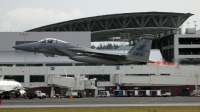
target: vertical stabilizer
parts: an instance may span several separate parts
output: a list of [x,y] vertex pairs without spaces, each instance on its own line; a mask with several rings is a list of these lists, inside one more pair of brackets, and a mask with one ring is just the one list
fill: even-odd
[[133,61],[149,62],[149,59],[151,47],[153,38],[153,35],[144,35],[144,36],[139,39],[139,40],[135,45],[128,53],[128,54]]

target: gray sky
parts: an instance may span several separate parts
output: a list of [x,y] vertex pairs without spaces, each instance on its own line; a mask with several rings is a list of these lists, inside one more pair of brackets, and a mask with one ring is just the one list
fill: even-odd
[[200,0],[0,0],[0,32],[8,32],[10,31],[15,32],[20,31],[24,31],[42,26],[55,23],[69,20],[74,19],[95,16],[102,15],[119,13],[140,12],[152,11],[175,12],[187,13],[189,12],[195,14],[183,24],[183,28],[187,27],[187,22],[190,22],[190,27],[194,27],[193,21],[197,21],[197,28],[200,29]]

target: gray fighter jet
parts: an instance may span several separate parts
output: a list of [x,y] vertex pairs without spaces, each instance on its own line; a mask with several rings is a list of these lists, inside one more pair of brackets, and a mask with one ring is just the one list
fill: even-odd
[[142,63],[153,62],[149,60],[150,51],[152,43],[153,36],[151,35],[146,35],[142,37],[141,37],[135,46],[126,54],[122,54],[106,53],[105,52],[80,46],[71,44],[65,41],[59,40],[60,39],[48,38],[44,39],[37,42],[28,43],[24,44],[17,45],[12,48],[15,48],[17,50],[21,50],[30,52],[39,53],[43,53],[45,56],[50,57],[54,57],[55,55],[66,56],[73,60],[87,63],[94,64],[127,64]]

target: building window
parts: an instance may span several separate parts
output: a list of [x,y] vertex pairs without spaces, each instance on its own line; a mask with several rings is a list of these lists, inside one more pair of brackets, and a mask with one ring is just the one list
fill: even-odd
[[60,77],[66,77],[66,75],[60,75]]
[[116,66],[116,70],[120,70],[120,66]]
[[184,58],[186,59],[182,59],[178,62],[181,64],[186,65],[199,65],[200,63],[200,58]]
[[54,70],[55,68],[54,67],[50,67],[50,70]]
[[179,44],[182,45],[180,44],[185,45],[189,44],[188,45],[196,44],[200,44],[200,38],[179,38]]
[[68,75],[63,74],[59,76],[62,77],[74,77],[74,75],[72,74],[66,74]]
[[14,81],[20,82],[24,82],[24,75],[6,75],[5,74],[4,79],[16,80]]
[[89,79],[97,78],[97,81],[100,82],[110,81],[110,75],[106,74],[101,74],[103,75],[87,75],[85,76]]
[[44,82],[45,81],[44,78],[46,76],[42,75],[30,75],[30,82]]
[[179,55],[200,55],[200,48],[179,48]]
[[12,67],[14,65],[12,64],[0,64],[0,66]]
[[156,74],[126,74],[126,76],[147,76],[154,75]]
[[72,74],[68,74],[67,77],[74,77],[74,75]]
[[161,74],[159,75],[169,76],[171,74]]
[[165,94],[167,92],[171,92],[171,90],[169,89],[161,89],[161,94]]

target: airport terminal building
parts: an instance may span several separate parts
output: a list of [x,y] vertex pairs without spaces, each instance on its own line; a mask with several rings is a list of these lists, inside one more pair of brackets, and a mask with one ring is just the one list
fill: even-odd
[[[24,52],[13,49],[12,47],[19,44],[33,42],[41,40],[45,38],[54,38],[69,42],[70,43],[87,47],[91,47],[91,42],[114,41],[128,42],[129,46],[133,46],[137,41],[136,40],[144,34],[153,34],[155,39],[153,40],[152,47],[152,56],[159,55],[159,58],[163,58],[168,61],[176,60],[184,63],[199,59],[200,55],[199,51],[200,47],[200,35],[190,31],[182,35],[179,27],[193,14],[188,13],[146,12],[140,13],[128,13],[107,15],[85,18],[48,25],[23,32],[0,32],[0,66],[1,64],[0,73],[4,79],[13,79],[22,83],[24,87],[40,87],[35,89],[40,89],[48,94],[50,92],[50,88],[45,85],[47,85],[48,75],[55,74],[73,77],[77,75],[85,75],[88,79],[97,78],[96,85],[98,89],[92,92],[98,95],[98,91],[106,90],[112,92],[117,89],[124,90],[170,90],[173,96],[186,96],[199,85],[199,66],[174,64],[172,65],[166,65],[166,63],[158,63],[163,65],[154,65],[150,64],[144,65],[98,65],[96,66],[71,60],[66,57],[57,56],[53,57],[48,57],[44,54]],[[113,47],[113,49],[105,49],[109,52],[122,52],[126,50],[118,50]],[[56,93],[60,93],[62,88],[61,87],[56,88]],[[120,40],[112,40],[113,37],[120,37]],[[194,63],[198,65],[198,60]],[[164,61],[159,59],[157,61]]]

